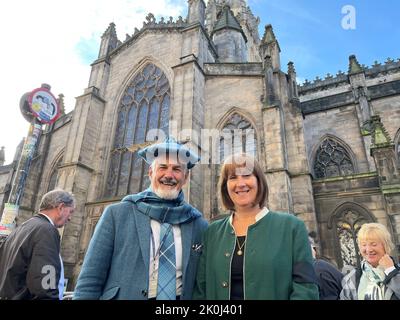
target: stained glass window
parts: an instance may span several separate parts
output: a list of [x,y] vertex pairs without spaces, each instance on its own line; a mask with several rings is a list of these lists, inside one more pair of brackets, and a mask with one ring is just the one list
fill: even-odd
[[314,172],[315,178],[326,178],[338,176],[343,176],[355,173],[354,166],[348,153],[344,147],[340,145],[337,141],[331,138],[326,138],[321,144],[316,154],[314,165]]
[[133,154],[128,149],[145,142],[147,133],[151,129],[161,128],[167,136],[168,132],[169,124],[170,96],[171,92],[169,83],[167,78],[160,68],[153,64],[149,63],[138,72],[132,81],[128,85],[120,102],[113,148],[110,155],[110,162],[105,195],[109,197],[118,196],[139,191],[148,186],[149,181],[145,177],[147,174],[147,167],[139,157],[137,157],[136,150]]

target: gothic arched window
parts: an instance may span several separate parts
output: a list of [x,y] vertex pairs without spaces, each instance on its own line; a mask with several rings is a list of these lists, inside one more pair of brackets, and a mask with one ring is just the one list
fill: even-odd
[[240,115],[235,112],[227,121],[224,126],[221,132],[220,142],[219,147],[219,153],[220,163],[222,163],[226,157],[232,154],[244,152],[256,157],[257,151],[256,149],[257,143],[255,131],[250,122]]
[[354,167],[349,154],[345,148],[341,144],[335,140],[331,138],[326,138],[321,144],[319,148],[316,153],[314,164],[314,170],[315,178],[319,179],[332,177],[349,175],[355,173]]
[[62,157],[60,157],[56,164],[53,168],[52,172],[51,172],[48,185],[47,192],[52,190],[55,189],[55,188],[57,184],[57,180],[59,168],[60,164],[61,166],[62,161]]
[[[116,131],[114,143],[111,153],[110,165],[105,195],[109,197],[135,193],[145,188],[149,185],[149,181],[146,177],[148,166],[137,154],[141,144],[145,142],[147,132],[152,129],[161,129],[167,136],[169,127],[170,91],[170,86],[167,78],[163,72],[158,67],[153,64],[149,63],[139,72],[127,87],[121,100],[119,107]],[[133,152],[129,151],[128,148],[135,151]]]
[[361,259],[357,243],[357,238],[358,232],[363,224],[375,221],[370,214],[363,208],[355,204],[348,203],[340,206],[336,211],[336,212],[331,218],[328,224],[328,228],[332,229],[333,227],[336,240],[336,248],[338,264],[340,267],[347,266],[355,266],[360,265]]
[[[233,113],[227,120],[224,125],[220,134],[218,154],[219,160],[215,165],[214,183],[214,187],[216,191],[214,194],[217,194],[217,186],[220,174],[220,170],[225,158],[232,154],[245,152],[257,158],[257,140],[255,130],[249,121],[237,113]],[[213,212],[211,213],[211,217],[218,215],[220,212],[218,208],[218,202],[217,197],[211,197]]]

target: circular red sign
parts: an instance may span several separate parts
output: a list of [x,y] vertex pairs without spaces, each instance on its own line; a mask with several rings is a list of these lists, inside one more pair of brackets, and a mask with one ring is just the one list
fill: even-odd
[[60,108],[57,100],[54,96],[48,89],[42,87],[36,89],[31,92],[28,98],[29,108],[30,106],[31,111],[36,118],[42,123],[49,124],[55,122],[60,115]]

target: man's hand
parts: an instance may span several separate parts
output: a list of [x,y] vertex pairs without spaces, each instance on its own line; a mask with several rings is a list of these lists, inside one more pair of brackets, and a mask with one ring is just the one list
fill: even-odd
[[391,258],[388,254],[385,254],[379,261],[379,266],[380,266],[385,270],[390,267],[394,266],[393,260]]

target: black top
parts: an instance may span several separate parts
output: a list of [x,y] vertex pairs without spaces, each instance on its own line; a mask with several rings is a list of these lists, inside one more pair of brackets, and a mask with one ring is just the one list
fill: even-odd
[[314,260],[314,266],[317,277],[319,289],[319,296],[320,300],[339,300],[340,293],[342,289],[341,281],[344,275],[333,265],[321,259],[316,259],[318,260]]
[[238,240],[240,244],[242,255],[238,255],[239,247],[236,240],[236,244],[232,260],[231,269],[231,300],[244,300],[243,281],[243,271],[244,253],[246,236],[238,236]]

